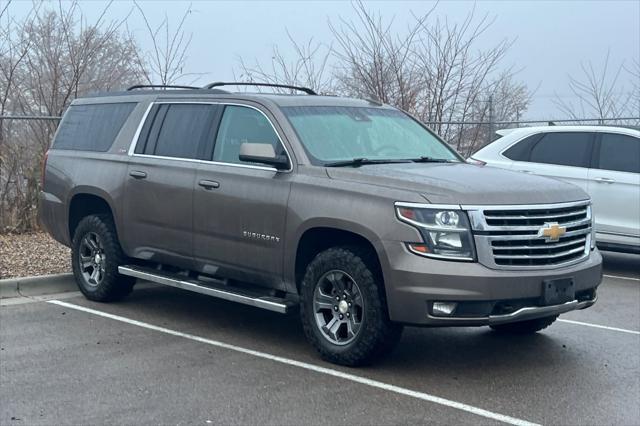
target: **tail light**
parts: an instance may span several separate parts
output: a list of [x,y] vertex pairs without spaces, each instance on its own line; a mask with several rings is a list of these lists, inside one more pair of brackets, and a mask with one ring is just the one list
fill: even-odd
[[44,187],[45,181],[46,165],[48,158],[48,156],[49,152],[47,151],[44,156],[43,159],[41,173],[40,181],[41,187],[42,190]]

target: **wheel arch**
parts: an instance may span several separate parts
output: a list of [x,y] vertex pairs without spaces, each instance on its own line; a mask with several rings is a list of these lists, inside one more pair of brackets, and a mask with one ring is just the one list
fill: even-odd
[[72,242],[75,229],[81,220],[85,217],[92,214],[109,214],[113,218],[116,225],[116,232],[118,227],[118,221],[116,220],[115,211],[111,197],[104,191],[98,188],[82,186],[76,188],[69,197],[67,213],[67,222],[69,238]]
[[293,254],[290,258],[294,259],[288,267],[291,279],[295,284],[296,291],[298,291],[306,266],[318,253],[331,247],[353,245],[359,246],[370,253],[375,262],[375,266],[383,279],[386,261],[381,248],[381,243],[374,233],[362,225],[353,223],[343,223],[335,221],[326,222],[322,221],[315,221],[300,229]]

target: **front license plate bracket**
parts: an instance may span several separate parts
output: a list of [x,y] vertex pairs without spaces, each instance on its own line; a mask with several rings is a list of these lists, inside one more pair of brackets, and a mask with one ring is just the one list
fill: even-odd
[[544,305],[557,305],[571,301],[575,299],[575,287],[573,278],[563,278],[561,279],[543,280],[542,303]]

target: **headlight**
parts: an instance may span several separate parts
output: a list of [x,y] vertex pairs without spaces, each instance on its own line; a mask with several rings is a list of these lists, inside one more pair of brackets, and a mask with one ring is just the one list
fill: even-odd
[[590,203],[587,207],[587,213],[588,217],[591,221],[591,237],[590,246],[591,250],[595,249],[596,245],[596,234],[595,219],[593,215],[593,209],[591,204]]
[[423,241],[418,243],[414,242],[407,242],[408,248],[415,253],[424,256],[445,259],[474,261],[476,256],[468,217],[464,211],[457,209],[415,207],[409,204],[401,203],[396,203],[396,212],[400,220],[414,226],[421,234]]

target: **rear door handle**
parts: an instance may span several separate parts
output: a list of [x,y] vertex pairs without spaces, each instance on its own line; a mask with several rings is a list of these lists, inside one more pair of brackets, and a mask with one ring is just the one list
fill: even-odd
[[520,172],[531,174],[533,173],[532,171],[528,170],[517,170]]
[[144,179],[147,177],[147,173],[143,171],[133,170],[134,171],[130,171],[129,175],[137,179]]
[[610,178],[602,177],[597,177],[596,176],[595,181],[602,183],[606,183],[610,184],[615,183],[615,180]]
[[208,180],[200,180],[198,184],[202,187],[208,190],[213,189],[219,188],[220,186],[219,182]]

